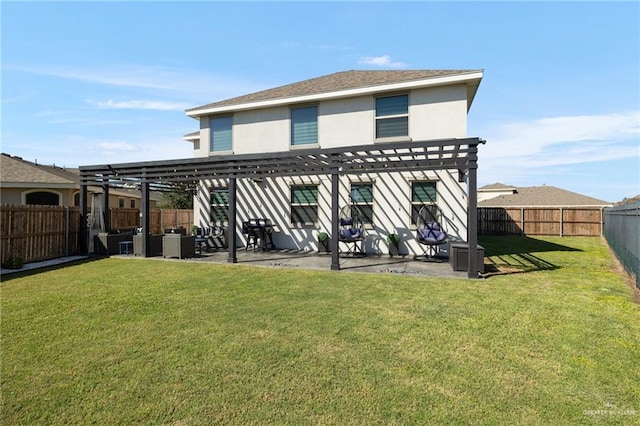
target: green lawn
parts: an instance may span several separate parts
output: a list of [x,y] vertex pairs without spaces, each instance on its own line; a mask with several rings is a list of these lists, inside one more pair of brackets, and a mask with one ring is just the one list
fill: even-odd
[[492,276],[484,280],[447,280],[407,276],[308,271],[151,260],[105,259],[3,281],[1,285],[1,424],[91,424],[443,424],[640,424],[640,310],[625,279],[614,271],[614,264],[602,240],[595,238],[483,238]]

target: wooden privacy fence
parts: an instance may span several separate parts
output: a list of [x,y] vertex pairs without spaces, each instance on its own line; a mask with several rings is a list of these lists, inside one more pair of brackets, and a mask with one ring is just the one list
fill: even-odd
[[603,236],[604,218],[603,208],[596,207],[592,208],[566,207],[480,207],[478,211],[478,233],[482,235],[545,235],[568,236]]
[[5,265],[10,258],[19,258],[25,263],[78,254],[78,234],[80,213],[78,207],[12,205],[0,205],[0,232],[1,264]]
[[[194,217],[193,210],[177,209],[150,209],[150,232],[153,234],[159,234],[163,233],[165,229],[173,227],[184,227],[190,232]],[[121,229],[136,228],[140,226],[140,210],[136,209],[118,208],[110,209],[110,229]]]
[[[19,258],[25,263],[51,259],[79,254],[78,234],[80,213],[77,207],[16,205],[2,204],[0,208],[0,261],[4,266],[10,258]],[[185,227],[189,233],[193,222],[193,211],[176,209],[151,209],[150,213],[151,227],[151,233],[159,234],[163,233],[165,229],[177,226]],[[111,229],[117,229],[136,228],[140,226],[140,211],[136,209],[127,209],[115,208],[110,210],[110,217]]]

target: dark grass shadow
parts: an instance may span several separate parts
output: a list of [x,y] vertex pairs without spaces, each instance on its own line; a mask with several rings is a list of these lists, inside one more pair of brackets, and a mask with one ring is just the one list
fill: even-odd
[[43,266],[32,267],[30,264],[26,264],[23,268],[15,270],[8,270],[4,269],[0,277],[0,281],[3,283],[14,279],[33,275],[49,271],[57,270],[72,266],[91,262],[103,259],[109,256],[94,255],[90,255],[84,258],[67,261],[63,259],[54,259],[50,262],[54,262],[58,261],[58,263],[38,262],[37,263]]
[[554,243],[530,237],[512,236],[481,236],[478,243],[483,246],[485,250],[485,256],[494,256],[544,252],[563,251],[582,251],[573,247]]
[[558,269],[560,267],[533,253],[537,253],[567,251],[583,251],[573,247],[529,237],[513,236],[483,236],[479,238],[479,244],[485,249],[485,270],[484,277],[489,277],[495,275],[500,275]]

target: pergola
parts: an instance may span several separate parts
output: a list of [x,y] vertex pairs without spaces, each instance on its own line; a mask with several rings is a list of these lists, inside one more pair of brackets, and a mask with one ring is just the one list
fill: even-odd
[[[93,185],[102,186],[105,193],[104,202],[104,211],[109,212],[108,199],[109,188],[136,185],[141,191],[142,254],[147,257],[150,247],[150,210],[149,195],[151,190],[166,190],[179,183],[195,183],[204,179],[227,179],[229,194],[228,226],[230,230],[227,262],[236,263],[237,201],[237,179],[252,179],[297,176],[329,175],[331,179],[331,211],[332,235],[339,235],[339,176],[350,174],[458,170],[460,180],[468,179],[468,244],[469,248],[468,265],[468,278],[478,278],[477,256],[471,254],[477,252],[477,157],[478,145],[486,141],[479,138],[465,138],[386,143],[332,148],[298,149],[286,152],[216,156],[161,161],[85,166],[80,167],[80,204],[81,208],[80,249],[83,254],[88,252],[86,219],[88,186]],[[331,270],[340,270],[340,263],[337,238],[331,238]]]

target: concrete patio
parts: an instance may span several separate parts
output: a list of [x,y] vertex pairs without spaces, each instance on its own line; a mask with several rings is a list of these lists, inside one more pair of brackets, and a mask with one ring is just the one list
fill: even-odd
[[[419,258],[414,260],[413,256],[405,256],[371,255],[363,256],[341,255],[340,260],[341,269],[336,273],[360,273],[395,274],[413,276],[464,279],[468,279],[467,271],[454,271],[451,264],[445,260],[437,261],[430,261]],[[241,248],[237,251],[237,265],[260,267],[316,270],[331,271],[331,254],[311,251],[277,250],[264,251],[258,250],[245,250]],[[198,253],[192,258],[180,259],[172,257],[168,258],[157,256],[145,258],[132,253],[112,255],[113,258],[128,259],[132,261],[147,259],[157,261],[182,262],[189,263],[215,263],[233,265],[227,262],[228,254],[227,250],[212,250]],[[68,264],[100,258],[94,254],[89,256],[73,256],[26,264],[20,269],[15,270],[5,269],[0,270],[0,276],[4,278],[22,273],[37,273],[39,269],[44,269],[54,267],[63,267]]]
[[[416,260],[411,256],[368,255],[364,256],[341,255],[340,260],[341,270],[337,273],[346,272],[372,273],[383,274],[396,274],[447,278],[468,279],[466,271],[454,271],[451,265],[446,260],[440,261],[427,261],[420,258]],[[301,269],[330,271],[331,259],[331,253],[320,253],[312,251],[276,250],[265,251],[257,250],[245,250],[241,248],[237,250],[237,265],[263,267]],[[135,259],[149,259],[161,261],[194,262],[206,262],[228,264],[228,252],[224,250],[213,250],[208,252],[197,253],[195,257],[186,259],[166,258],[160,256],[144,258],[139,256],[130,255],[116,255],[111,257]]]

